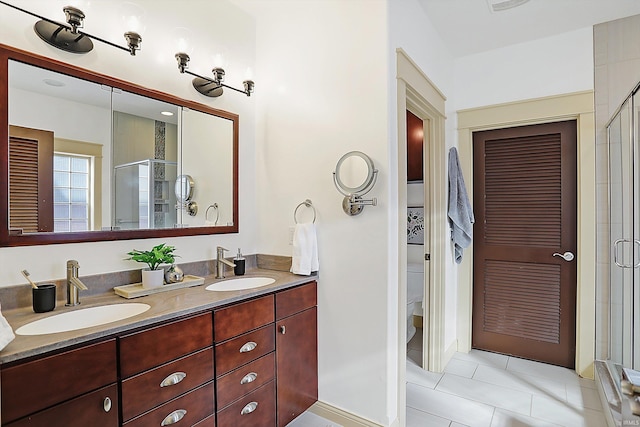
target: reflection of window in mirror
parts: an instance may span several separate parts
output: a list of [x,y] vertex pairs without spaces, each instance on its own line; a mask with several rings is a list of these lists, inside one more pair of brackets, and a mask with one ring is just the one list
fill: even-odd
[[81,231],[88,231],[90,206],[89,200],[90,158],[59,153],[54,155],[54,231],[58,232]]
[[55,138],[54,145],[54,232],[100,230],[102,223],[102,145],[59,138]]

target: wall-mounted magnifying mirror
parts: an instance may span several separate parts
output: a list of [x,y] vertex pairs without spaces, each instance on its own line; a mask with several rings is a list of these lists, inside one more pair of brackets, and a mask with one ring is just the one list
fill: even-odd
[[366,205],[377,206],[377,198],[367,199],[361,198],[366,194],[375,186],[378,172],[369,156],[359,151],[351,151],[342,156],[337,163],[335,171],[333,172],[334,182],[339,192],[345,196],[342,203],[343,209],[347,215],[353,216],[360,214]]
[[196,216],[198,209],[197,202],[190,200],[192,199],[195,185],[193,178],[189,174],[184,174],[176,177],[175,190],[175,194],[177,202],[177,208],[184,209],[191,216]]

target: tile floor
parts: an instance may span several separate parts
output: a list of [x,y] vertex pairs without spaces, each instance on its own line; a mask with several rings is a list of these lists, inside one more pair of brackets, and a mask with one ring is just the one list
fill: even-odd
[[528,426],[607,427],[594,381],[578,377],[574,371],[555,366],[473,349],[469,354],[456,353],[443,372],[438,374],[421,370],[417,362],[421,359],[421,333],[417,333],[408,345],[407,376],[407,427],[523,427]]
[[[421,333],[417,333],[408,345],[407,374],[407,427],[607,427],[595,383],[591,380],[580,378],[573,371],[560,367],[473,349],[469,354],[456,353],[442,373],[434,373],[422,370],[418,364],[421,359]],[[342,427],[307,411],[287,427]]]

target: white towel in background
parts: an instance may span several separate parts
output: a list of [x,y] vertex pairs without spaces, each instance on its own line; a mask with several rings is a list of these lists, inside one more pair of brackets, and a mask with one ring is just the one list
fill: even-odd
[[14,333],[11,327],[7,321],[0,312],[0,350],[7,346],[15,337]]
[[315,223],[304,223],[302,224],[296,224],[293,239],[293,253],[291,271],[292,273],[302,275],[309,275],[313,272],[319,270],[318,259],[317,240]]
[[457,149],[454,147],[449,150],[448,163],[449,197],[448,204],[448,216],[451,227],[451,239],[454,245],[454,256],[456,264],[460,264],[462,260],[463,249],[468,247],[471,243],[473,235],[473,224],[475,221],[471,205],[467,193],[464,180],[460,166],[458,156]]

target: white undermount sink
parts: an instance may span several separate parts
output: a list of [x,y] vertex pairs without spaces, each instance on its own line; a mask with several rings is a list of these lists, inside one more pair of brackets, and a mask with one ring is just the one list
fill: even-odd
[[245,290],[269,285],[275,282],[276,279],[264,277],[245,277],[241,278],[237,278],[218,282],[205,287],[207,291],[228,291]]
[[42,335],[55,333],[72,331],[101,325],[121,320],[135,316],[149,310],[150,305],[142,303],[123,303],[85,308],[58,314],[31,322],[22,326],[14,332],[18,335]]

